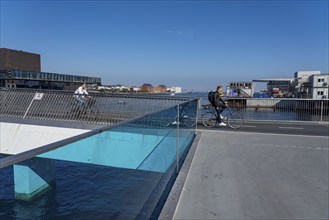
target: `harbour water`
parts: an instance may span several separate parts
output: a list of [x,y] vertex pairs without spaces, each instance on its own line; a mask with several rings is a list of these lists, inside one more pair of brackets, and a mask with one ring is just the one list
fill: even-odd
[[158,196],[154,192],[162,175],[156,172],[152,172],[136,170],[108,167],[82,163],[76,163],[56,160],[56,190],[50,189],[41,195],[30,201],[23,201],[15,199],[13,182],[14,180],[12,167],[0,169],[1,184],[0,182],[0,219],[4,220],[7,219],[134,219],[139,216],[142,218],[152,216],[152,211],[156,204],[150,204],[150,197]]

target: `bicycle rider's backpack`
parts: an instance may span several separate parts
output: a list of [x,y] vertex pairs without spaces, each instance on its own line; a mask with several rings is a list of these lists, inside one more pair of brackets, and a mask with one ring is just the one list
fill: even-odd
[[214,105],[215,100],[214,99],[214,92],[212,91],[211,90],[208,94],[208,99],[211,104]]

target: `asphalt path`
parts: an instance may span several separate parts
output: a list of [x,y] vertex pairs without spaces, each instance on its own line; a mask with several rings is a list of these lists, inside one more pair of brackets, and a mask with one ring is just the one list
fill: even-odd
[[[289,219],[293,220],[302,219],[328,219],[328,137],[318,136],[247,132],[223,131],[216,129],[210,130],[203,130],[198,133],[199,137],[191,149],[194,154],[186,158],[191,164],[185,167],[185,161],[173,188],[174,189],[167,199],[167,203],[163,210],[163,216],[167,219],[187,220],[194,219],[234,220],[239,219],[249,220],[254,219]],[[292,124],[278,124],[272,129],[281,131],[278,127],[290,127]],[[173,201],[177,201],[176,205],[170,213],[168,208]],[[180,197],[177,189],[182,182]],[[185,171],[186,181],[181,178]]]
[[313,123],[301,122],[278,122],[268,121],[270,122],[264,121],[254,121],[252,122],[245,122],[242,128],[236,130],[232,129],[227,126],[225,127],[221,127],[217,126],[213,128],[207,128],[200,123],[198,125],[198,129],[203,130],[211,130],[215,129],[216,130],[231,131],[233,130],[237,132],[251,132],[264,133],[285,134],[300,135],[323,136],[329,136],[329,122],[318,123],[312,122]]

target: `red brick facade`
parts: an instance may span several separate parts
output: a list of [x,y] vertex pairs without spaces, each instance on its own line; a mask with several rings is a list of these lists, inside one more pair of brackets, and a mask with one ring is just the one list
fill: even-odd
[[40,55],[38,54],[15,50],[4,48],[0,48],[0,70],[19,70],[28,71],[41,72],[41,70]]

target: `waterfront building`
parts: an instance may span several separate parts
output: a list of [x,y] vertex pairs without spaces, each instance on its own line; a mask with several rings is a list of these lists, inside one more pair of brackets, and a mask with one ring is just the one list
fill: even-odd
[[111,92],[112,91],[112,87],[105,85],[101,85],[97,86],[97,89],[96,90],[100,92],[106,92],[104,91]]
[[318,75],[322,73],[319,71],[298,71],[294,73],[294,80],[291,84],[291,87],[293,91],[294,96],[300,98],[312,98],[312,97],[310,89],[310,77],[314,75]]
[[254,83],[252,82],[231,82],[226,88],[226,95],[229,97],[252,97],[254,92]]
[[167,88],[168,93],[169,92],[176,93],[182,93],[182,87],[169,87],[171,88]]
[[119,85],[105,85],[97,86],[97,90],[101,92],[106,92],[104,91],[111,92],[130,92],[131,90],[132,89],[128,86],[122,85],[117,84]]
[[271,97],[288,97],[292,96],[291,85],[291,84],[294,80],[294,78],[278,78],[274,79],[265,79],[251,80],[254,82],[266,82],[267,84],[267,91],[270,95],[271,93]]
[[41,72],[40,55],[32,53],[21,51],[4,48],[0,48],[0,87],[11,88],[32,88],[47,89],[72,90],[76,89],[79,84],[83,82],[87,84],[88,88],[92,88],[97,85],[101,85],[101,78],[95,77],[84,76],[64,74],[44,72]]
[[180,87],[174,87],[170,88],[165,85],[151,86],[153,85],[149,84],[146,83],[141,86],[135,86],[115,85],[105,85],[97,86],[97,88],[96,90],[103,92],[123,92],[140,93],[138,92],[147,93],[169,93],[167,92],[176,93],[180,93],[182,92],[182,88]]
[[0,70],[23,70],[27,71],[40,72],[41,70],[40,55],[38,54],[27,52],[15,50],[4,48],[0,48]]
[[326,99],[329,97],[328,94],[329,86],[328,88],[329,78],[329,74],[315,74],[309,77],[309,86],[310,94],[313,99]]
[[133,92],[140,92],[140,90],[141,88],[137,86],[132,86],[131,88],[130,86],[130,91]]
[[134,91],[136,91],[146,93],[165,93],[169,92],[174,93],[180,93],[182,92],[182,88],[180,87],[168,87],[164,85],[153,86],[150,84],[145,83],[138,89],[134,89]]
[[145,83],[141,86],[140,91],[141,92],[151,93],[153,90],[153,86],[150,84]]
[[70,90],[75,89],[80,83],[84,82],[90,87],[97,85],[101,85],[101,78],[93,77],[82,76],[63,74],[43,72],[38,72],[15,70],[0,70],[0,87],[13,88],[30,88],[53,89],[59,89]]
[[159,85],[155,87],[153,87],[153,92],[156,93],[166,93],[167,91],[167,86],[163,85]]
[[130,91],[130,87],[123,85],[118,84],[116,85],[110,85],[109,87],[111,91],[116,92],[128,92]]

